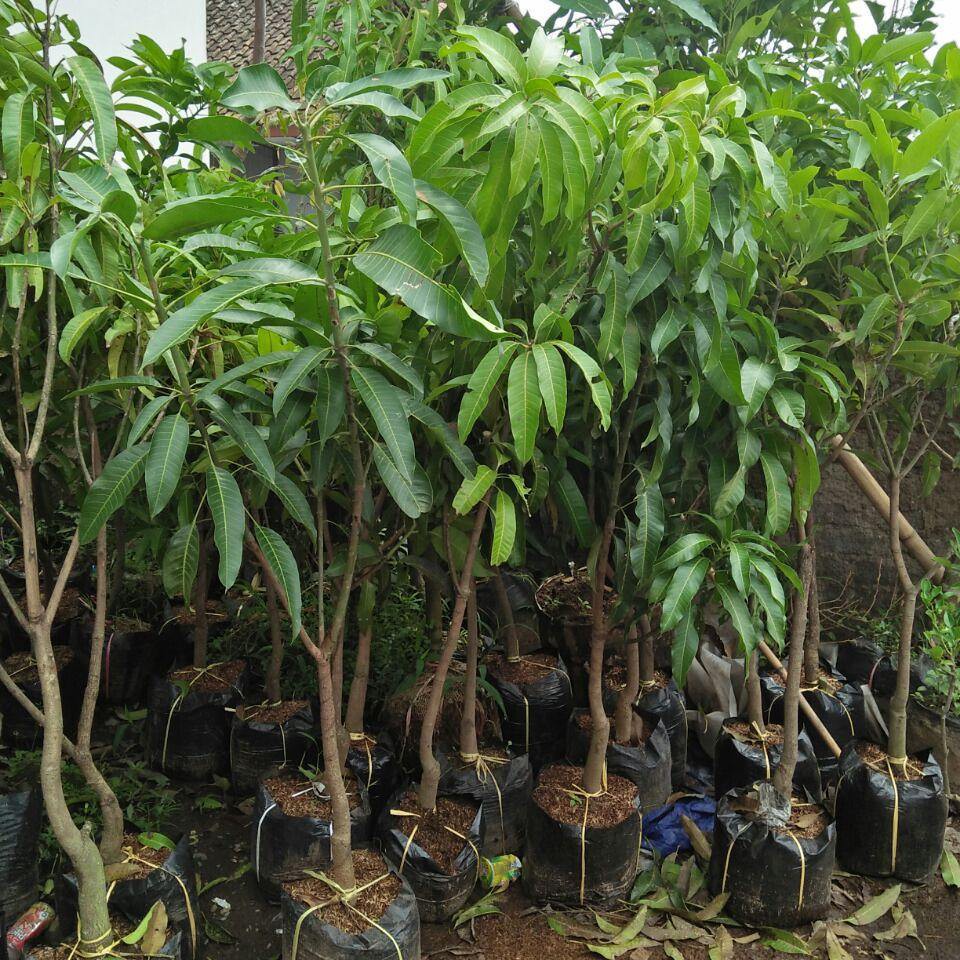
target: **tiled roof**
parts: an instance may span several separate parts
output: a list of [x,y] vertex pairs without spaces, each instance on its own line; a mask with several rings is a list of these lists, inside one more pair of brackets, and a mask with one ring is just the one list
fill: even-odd
[[[206,16],[207,30],[207,56],[208,60],[225,61],[239,68],[251,62],[253,46],[254,14],[254,0],[207,0]],[[290,45],[292,0],[266,0],[267,19],[266,23],[265,60],[281,72],[289,88],[293,89],[295,78],[294,62],[285,57]]]

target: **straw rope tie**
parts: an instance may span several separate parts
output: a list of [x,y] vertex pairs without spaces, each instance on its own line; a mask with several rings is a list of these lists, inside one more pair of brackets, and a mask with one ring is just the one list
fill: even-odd
[[895,872],[898,848],[899,814],[899,792],[896,779],[893,772],[889,759],[887,757],[886,761],[887,771],[890,778],[893,789],[894,797],[894,804],[892,813],[891,834],[891,872]]
[[484,755],[480,753],[461,753],[460,758],[466,764],[475,766],[478,781],[485,786],[488,775],[497,794],[497,796],[501,835],[501,848],[503,856],[507,854],[505,839],[505,824],[502,793],[495,774],[490,765],[504,764],[509,763],[507,759]]
[[179,694],[174,701],[168,714],[165,730],[161,759],[161,768],[165,769],[166,765],[169,737],[173,716],[182,703],[185,697],[200,678],[208,674],[240,692],[238,688],[223,678],[212,672],[217,668],[224,665],[226,661],[221,661],[199,669],[187,685],[186,691]]
[[[394,808],[389,810],[390,816],[414,818],[418,821],[410,833],[404,846],[398,873],[402,875],[410,848],[418,831],[422,818],[422,814]],[[476,872],[474,884],[479,881],[481,865],[481,858],[479,850],[470,838],[444,824],[443,829],[462,840],[471,848],[476,860]]]
[[350,732],[349,737],[351,743],[362,743],[366,751],[368,769],[366,786],[368,791],[371,789],[373,782],[373,764],[371,746],[371,740],[365,732]]

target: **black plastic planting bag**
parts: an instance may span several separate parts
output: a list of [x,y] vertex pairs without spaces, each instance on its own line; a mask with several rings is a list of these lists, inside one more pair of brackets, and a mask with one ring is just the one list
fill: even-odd
[[[189,837],[185,833],[162,864],[143,877],[119,880],[114,884],[110,899],[110,907],[124,915],[131,922],[137,925],[157,901],[163,902],[167,912],[169,929],[182,935],[182,957],[195,960],[201,956],[201,928],[202,920],[196,888],[196,868]],[[76,875],[66,873],[57,879],[56,900],[58,921],[63,931],[72,932],[76,930],[77,905]]]
[[41,826],[41,799],[39,789],[34,786],[18,791],[0,795],[0,907],[10,924],[36,899],[38,884],[38,843]]
[[319,744],[320,734],[316,727],[310,706],[306,705],[282,724],[260,721],[255,717],[241,719],[234,714],[230,734],[230,757],[231,779],[234,791],[241,796],[248,796],[254,793],[262,776],[280,767],[297,767],[318,763],[320,753]]
[[[272,903],[280,902],[281,883],[300,877],[306,869],[322,870],[328,867],[331,861],[332,820],[309,817],[294,817],[286,815],[275,802],[264,784],[260,784],[257,790],[251,828],[251,860],[257,882],[264,897]],[[351,809],[351,842],[355,847],[370,840],[372,825],[369,802],[365,788],[360,784],[361,805]]]
[[856,749],[856,742],[845,747],[840,760],[840,779],[836,801],[836,818],[839,837],[838,856],[844,868],[856,873],[879,877],[892,876],[905,881],[920,882],[928,879],[938,865],[943,846],[947,814],[947,806],[941,768],[931,753],[922,760],[923,777],[913,780],[895,780],[884,766],[878,769],[866,763]]
[[673,679],[664,687],[641,688],[641,693],[636,704],[638,711],[652,717],[659,717],[663,724],[669,740],[671,755],[671,783],[674,790],[682,784],[685,773],[688,731],[686,711],[683,699]]
[[725,796],[718,802],[708,877],[713,895],[730,894],[724,910],[736,919],[752,926],[792,927],[825,917],[830,908],[831,878],[836,858],[837,828],[832,821],[819,836],[807,838],[774,829],[759,821],[750,820],[733,806],[750,791],[738,788]]
[[[642,810],[650,810],[665,803],[671,792],[671,747],[662,719],[656,716],[646,718],[655,725],[644,743],[640,745],[623,745],[610,740],[607,749],[607,773],[621,776],[637,785]],[[585,763],[590,741],[590,731],[580,726],[576,718],[587,711],[577,710],[572,715],[567,727],[567,760],[580,766]],[[611,724],[611,737],[614,730]]]
[[[385,730],[374,734],[366,735],[361,739],[352,737],[346,760],[346,766],[354,775],[358,781],[366,786],[374,822],[378,819],[389,799],[398,786],[401,776],[401,768],[394,748],[392,739]],[[376,741],[371,744],[371,738]]]
[[[479,848],[482,811],[478,811],[467,836],[468,840],[454,862],[452,874],[444,873],[430,855],[414,840],[410,842],[410,832],[417,821],[412,818],[394,816],[388,807],[380,819],[379,834],[384,856],[395,866],[414,892],[422,921],[428,923],[444,923],[461,909],[472,893],[477,881],[480,867],[477,852]],[[399,802],[399,795],[394,795],[393,803]]]
[[527,841],[522,870],[522,883],[525,893],[536,902],[551,901],[566,904],[609,905],[627,894],[637,874],[641,837],[640,796],[635,800],[635,810],[621,823],[606,827],[587,827],[585,832],[580,824],[561,823],[555,820],[532,799],[528,806]]
[[[733,721],[726,720],[716,741],[714,757],[714,768],[715,796],[718,800],[729,791],[735,788],[749,787],[759,780],[769,779],[779,765],[782,752],[782,743],[767,745],[765,749],[759,743],[742,741],[727,731],[727,724]],[[813,800],[820,801],[822,797],[820,771],[816,755],[811,741],[805,730],[801,730],[798,739],[798,754],[793,781],[796,788]]]
[[524,845],[527,804],[533,788],[533,774],[528,755],[512,756],[505,762],[494,759],[482,759],[480,764],[463,765],[456,755],[451,756],[439,749],[437,755],[441,769],[439,792],[444,796],[467,797],[481,804],[480,851],[482,856],[489,857],[521,853]]
[[[181,933],[177,932],[169,936],[163,947],[156,953],[150,956],[156,956],[172,958],[176,960],[191,960],[190,946]],[[24,960],[34,960],[37,956],[32,945],[24,955]],[[68,940],[67,945],[71,947],[75,944]],[[136,923],[140,921],[144,917],[138,917]]]
[[420,920],[416,898],[409,884],[401,877],[402,889],[377,922],[359,934],[347,934],[334,925],[324,923],[317,913],[308,914],[301,923],[299,918],[310,909],[301,902],[294,900],[285,890],[281,899],[283,930],[283,960],[353,960],[361,957],[365,960],[420,960]]
[[[893,693],[896,685],[897,665],[896,656],[885,652],[878,644],[865,640],[854,642],[844,642],[837,645],[837,669],[847,680],[857,684],[865,684],[877,695],[888,696]],[[910,680],[911,694],[922,685],[924,676],[929,668],[929,664],[924,657],[914,656],[911,661]]]
[[[42,742],[42,730],[4,687],[0,687],[0,712],[2,741],[15,749],[30,750],[40,749]],[[64,734],[70,738],[75,738],[86,680],[87,664],[74,650],[67,648],[70,660],[62,665],[58,674],[60,682],[61,702],[63,714]],[[18,683],[20,688],[33,703],[42,708],[42,696],[39,679],[34,681]]]
[[516,752],[529,754],[533,769],[537,772],[544,763],[561,758],[564,752],[566,724],[572,709],[572,695],[570,681],[562,660],[558,660],[557,666],[542,677],[524,685],[523,689],[513,683],[500,679],[490,670],[487,675],[488,680],[500,695],[503,704],[502,737]]
[[[101,696],[107,703],[119,705],[143,701],[151,677],[159,670],[161,646],[159,638],[154,630],[148,628],[141,630],[108,629],[104,643],[101,673]],[[89,633],[85,633],[85,646],[89,649],[90,638]]]
[[243,702],[248,674],[245,669],[236,685],[214,691],[206,691],[190,688],[184,693],[181,686],[165,678],[155,678],[150,687],[146,730],[148,760],[156,768],[172,776],[188,780],[209,780],[212,776],[229,772],[230,728],[233,714],[226,711]]

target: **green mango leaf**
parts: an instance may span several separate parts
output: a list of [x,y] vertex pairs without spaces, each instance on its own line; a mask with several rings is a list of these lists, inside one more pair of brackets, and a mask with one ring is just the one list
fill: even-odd
[[277,580],[284,594],[291,621],[292,636],[295,640],[299,636],[302,624],[302,606],[300,577],[298,564],[290,548],[279,534],[268,528],[255,524],[254,529],[255,538],[270,568]]
[[428,511],[433,503],[432,489],[426,474],[417,467],[414,471],[412,478],[408,479],[402,475],[385,449],[380,443],[373,443],[373,458],[379,474],[391,496],[404,514],[412,519],[416,519]]
[[510,421],[516,455],[521,466],[527,463],[533,455],[538,433],[542,400],[539,387],[535,360],[530,350],[521,350],[511,366],[508,377],[507,398]]
[[28,91],[18,91],[9,94],[4,104],[0,124],[2,135],[2,154],[6,176],[14,181],[19,177],[22,153],[27,144],[35,139],[35,106],[33,98]]
[[416,462],[413,440],[403,398],[402,392],[376,371],[368,367],[354,366],[351,371],[351,382],[374,421],[381,438],[401,476],[408,481],[413,481]]
[[466,515],[481,501],[496,479],[496,471],[485,465],[478,465],[476,472],[473,477],[467,478],[462,482],[452,502],[454,510],[461,515]]
[[108,168],[112,166],[118,143],[117,121],[112,96],[101,71],[93,61],[85,57],[77,56],[65,60],[67,67],[76,80],[77,85],[85,100],[93,118],[94,141],[101,164]]
[[565,419],[567,400],[567,385],[565,368],[561,355],[552,343],[534,345],[531,350],[536,366],[539,392],[542,398],[548,422],[556,433],[560,434]]
[[259,113],[276,109],[293,112],[297,105],[290,97],[283,79],[274,68],[265,63],[258,63],[243,67],[232,84],[224,92],[220,100],[222,106],[229,110]]
[[214,194],[182,198],[166,204],[147,225],[143,232],[144,237],[151,240],[174,240],[196,231],[253,217],[278,217],[277,209],[271,204],[257,198]]
[[392,192],[406,218],[412,222],[416,221],[417,207],[417,193],[412,172],[409,163],[395,144],[383,137],[372,133],[356,133],[348,136],[366,155],[376,177],[382,183]]
[[275,386],[274,391],[272,405],[274,416],[279,414],[287,400],[293,392],[301,387],[305,381],[317,367],[329,357],[331,353],[329,349],[316,346],[307,346],[294,354],[290,354],[290,360]]
[[418,196],[435,211],[452,233],[462,254],[474,278],[481,287],[486,284],[489,274],[489,261],[484,238],[476,221],[467,209],[458,201],[426,181],[417,180],[415,185]]
[[310,506],[305,495],[295,482],[281,473],[276,472],[272,481],[267,483],[280,499],[290,516],[308,531],[312,540],[316,542],[317,530]]
[[273,481],[275,474],[275,467],[269,449],[257,430],[244,415],[236,413],[221,397],[215,395],[207,398],[206,403],[217,423],[241,449],[258,472],[268,483]]
[[499,566],[507,561],[512,553],[515,540],[517,523],[514,503],[508,495],[502,491],[498,491],[494,511],[494,530],[491,551],[491,565]]
[[69,363],[74,350],[88,332],[95,327],[98,321],[107,310],[108,306],[101,306],[82,311],[70,319],[63,329],[58,345],[58,351],[63,363]]
[[156,517],[174,494],[179,482],[188,446],[190,430],[186,420],[177,413],[166,416],[161,420],[152,437],[145,463],[145,482],[148,502],[150,506],[151,517]]
[[140,481],[150,445],[145,442],[126,449],[110,460],[87,492],[81,507],[78,526],[80,544],[91,542],[112,514],[120,508]]
[[667,630],[675,628],[687,613],[694,597],[699,590],[709,568],[708,558],[702,557],[692,562],[683,564],[676,569],[665,594],[663,602],[661,624],[662,629]]
[[207,498],[214,524],[214,541],[219,553],[218,576],[224,588],[228,589],[236,582],[242,560],[245,517],[242,497],[236,481],[231,473],[222,467],[211,465],[206,472],[206,482]]
[[200,544],[198,531],[195,521],[181,527],[171,537],[163,557],[161,572],[164,589],[169,597],[183,597],[186,602],[190,601],[198,569]]

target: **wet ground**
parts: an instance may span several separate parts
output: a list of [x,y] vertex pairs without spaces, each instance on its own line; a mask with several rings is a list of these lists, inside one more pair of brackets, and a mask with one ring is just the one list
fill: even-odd
[[[177,826],[196,833],[199,867],[207,889],[201,898],[208,941],[206,956],[212,960],[275,960],[281,953],[281,924],[279,908],[265,903],[249,870],[250,813],[228,801],[223,808],[200,812],[195,806],[202,796],[208,806],[218,801],[214,795],[199,792]],[[921,956],[928,960],[960,960],[960,890],[946,888],[939,876],[927,886],[904,888],[898,904],[875,922],[859,927],[841,923],[866,900],[890,888],[890,882],[840,876],[834,883],[833,927],[837,945],[828,960],[897,960]],[[599,938],[605,937],[590,912],[549,912],[534,907],[516,886],[498,900],[502,915],[482,917],[455,930],[449,925],[425,925],[422,932],[422,956],[450,960],[467,957],[477,960],[587,960],[601,951],[609,956],[609,938],[591,941],[601,950],[592,953],[585,944],[591,928]],[[757,932],[730,927],[728,943],[715,922],[691,923],[650,914],[648,943],[618,954],[628,960],[751,960],[787,956],[786,952],[765,946]],[[960,822],[954,817],[948,840],[960,850]],[[570,936],[563,937],[552,931],[549,922],[566,924]],[[821,930],[822,950],[807,955],[828,957],[825,935]],[[609,918],[621,926],[631,917],[625,913]],[[811,927],[795,931],[805,940],[811,939]],[[916,921],[916,936],[911,935],[910,915]],[[662,942],[668,930],[673,938]]]

